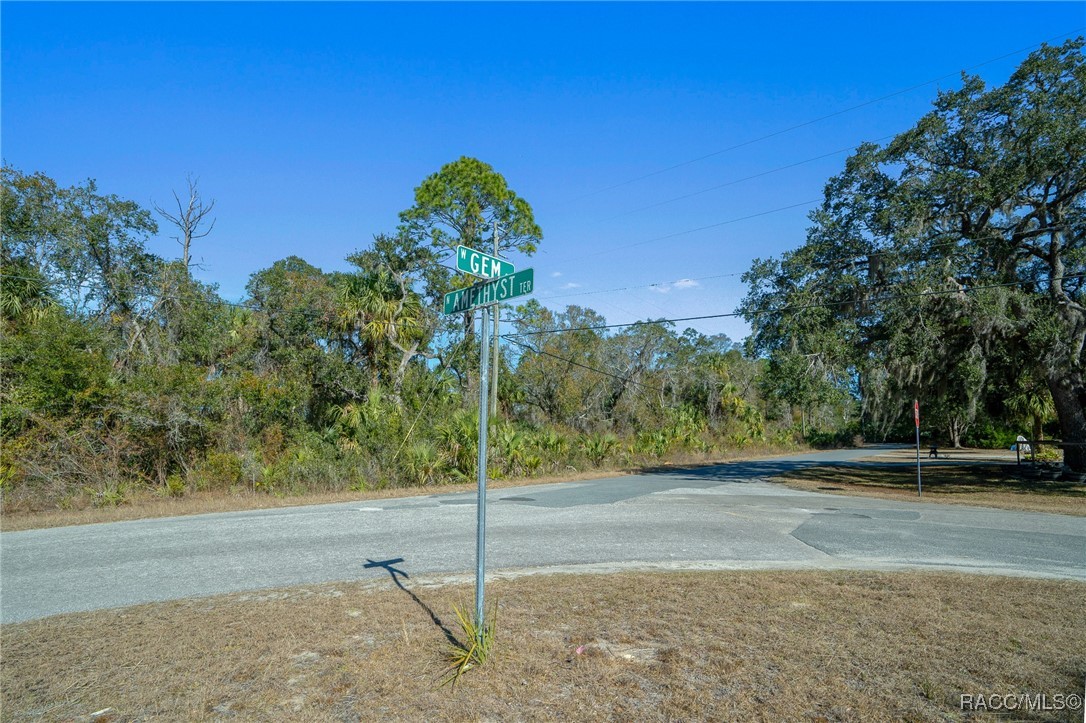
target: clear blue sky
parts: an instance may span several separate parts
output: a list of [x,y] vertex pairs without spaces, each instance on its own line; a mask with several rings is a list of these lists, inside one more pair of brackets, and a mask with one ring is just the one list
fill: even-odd
[[[573,303],[597,309],[611,322],[731,312],[745,294],[739,276],[754,258],[779,254],[802,243],[812,202],[845,159],[844,153],[780,169],[905,130],[929,108],[938,88],[956,87],[963,68],[999,85],[1035,44],[1085,32],[1084,3],[489,3],[4,3],[0,4],[2,158],[24,172],[43,171],[65,186],[95,177],[101,190],[142,203],[166,203],[192,173],[206,197],[217,200],[215,231],[193,249],[202,280],[217,283],[226,299],[240,300],[249,275],[292,253],[326,270],[345,269],[344,257],[395,226],[420,180],[464,154],[491,163],[532,206],[545,238],[535,258],[512,258],[519,268],[536,268],[536,298],[557,309]],[[740,319],[690,323],[701,331],[743,338],[749,330]],[[179,250],[165,226],[150,250],[174,258]],[[739,148],[718,152],[862,104],[868,105]],[[789,206],[789,210],[723,223]]]

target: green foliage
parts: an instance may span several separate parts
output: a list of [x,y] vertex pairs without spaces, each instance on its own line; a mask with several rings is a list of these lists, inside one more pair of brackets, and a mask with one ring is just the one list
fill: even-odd
[[208,387],[212,384],[201,369],[187,365],[167,366],[141,366],[118,390],[113,409],[114,417],[124,427],[128,437],[134,440],[133,459],[144,473],[165,484],[170,472],[183,466],[188,459],[203,452],[212,442],[211,427],[222,413]]
[[594,466],[598,467],[614,452],[618,445],[618,439],[612,434],[595,434],[583,436],[580,441],[580,447],[585,456]]
[[806,443],[813,447],[821,449],[828,449],[849,447],[853,446],[854,440],[854,431],[850,429],[846,428],[844,429],[830,431],[816,430],[811,430],[806,434],[805,439]]
[[534,438],[534,442],[538,449],[551,458],[562,458],[568,453],[570,445],[569,439],[561,432],[554,428],[547,428],[539,432]]
[[84,490],[93,498],[93,503],[95,507],[116,507],[124,504],[128,501],[127,494],[127,485],[122,482],[110,482],[94,487],[88,487]]
[[175,473],[168,476],[163,489],[163,495],[170,497],[180,497],[185,494],[187,487],[185,481],[180,474]]
[[64,190],[42,173],[27,176],[13,168],[4,166],[0,186],[2,257],[5,263],[15,259],[23,276],[30,266],[32,276],[48,279],[53,296],[66,298],[76,313],[108,321],[131,339],[136,332],[134,318],[153,295],[154,280],[161,268],[161,259],[146,251],[143,241],[158,230],[149,212],[131,201],[99,194],[94,180]]
[[227,490],[242,485],[244,481],[243,457],[231,452],[210,451],[195,464],[188,474],[186,479],[187,485],[199,491],[206,491],[216,489]]
[[472,479],[478,465],[478,414],[470,410],[456,410],[436,428],[449,470],[455,478],[464,480]]
[[0,265],[3,269],[3,277],[0,286],[0,316],[7,324],[16,325],[39,321],[49,309],[55,306],[56,302],[47,279],[32,265],[25,258],[9,259],[5,253],[0,255]]
[[229,307],[218,295],[216,287],[193,280],[180,262],[173,262],[163,266],[159,279],[160,303],[156,305],[154,319],[158,337],[152,339],[160,348],[156,351],[160,360],[172,363],[190,364],[207,367],[222,359],[234,341],[230,336],[235,318]]
[[969,434],[965,440],[967,446],[990,449],[1009,449],[1016,444],[1017,435],[1021,433],[986,419],[981,421]]
[[494,428],[492,453],[500,462],[502,473],[506,475],[520,474],[524,472],[526,458],[529,450],[530,441],[526,434],[511,424],[499,424]]
[[457,640],[448,642],[447,657],[449,666],[441,683],[441,687],[448,685],[455,687],[464,673],[471,669],[486,663],[492,656],[497,623],[497,604],[492,604],[489,614],[485,615],[483,620],[476,620],[474,615],[463,605],[454,606],[454,612],[463,635],[463,642]]
[[484,246],[483,236],[491,231],[495,222],[500,227],[498,251],[504,252],[514,249],[529,255],[534,253],[543,233],[535,222],[530,205],[508,188],[504,177],[487,164],[473,158],[463,157],[446,165],[423,181],[415,191],[415,205],[399,215],[405,227],[414,233],[428,238],[435,247],[451,249],[457,244],[492,251],[494,245]]
[[668,423],[667,432],[669,437],[679,446],[687,449],[691,449],[698,445],[701,440],[701,435],[706,432],[708,427],[707,420],[703,413],[694,406],[688,404],[675,408],[668,409],[667,413]]
[[225,380],[223,393],[229,401],[229,411],[241,419],[247,432],[255,434],[274,425],[285,427],[295,426],[308,406],[310,390],[296,378],[282,374],[268,373],[257,374],[250,371],[243,371]]
[[408,446],[403,457],[403,466],[405,474],[410,483],[414,485],[432,485],[440,479],[444,465],[436,446],[431,442],[424,440],[415,442]]
[[0,348],[0,386],[5,396],[0,408],[3,434],[9,435],[26,425],[28,415],[66,416],[73,413],[90,414],[101,408],[115,391],[110,379],[111,367],[108,355],[108,339],[99,325],[82,323],[55,306],[37,319],[6,336]]
[[320,435],[313,432],[299,432],[274,460],[260,468],[259,474],[252,477],[253,490],[278,495],[300,495],[312,490],[340,491],[365,486],[368,467],[357,452],[342,450],[324,440]]
[[[479,423],[472,388],[479,348],[464,320],[440,315],[440,295],[463,280],[442,266],[455,242],[490,250],[496,221],[502,252],[534,253],[542,235],[530,209],[490,166],[463,158],[423,181],[394,235],[377,234],[368,246],[347,256],[351,271],[328,273],[293,255],[251,275],[244,305],[227,304],[214,286],[198,282],[185,260],[159,259],[144,248],[155,223],[136,203],[100,193],[93,181],[65,189],[44,175],[3,168],[0,310],[5,343],[0,348],[0,478],[5,502],[41,506],[120,504],[148,490],[167,497],[213,492],[292,495],[314,490],[358,490],[475,480]],[[729,430],[759,437],[764,427],[757,392],[760,363],[745,358],[726,337],[676,332],[667,322],[648,322],[618,333],[596,328],[606,320],[591,309],[572,306],[556,313],[533,301],[518,309],[520,331],[536,331],[523,346],[507,345],[497,361],[502,414],[491,421],[489,475],[508,477],[659,458],[675,451],[709,452]],[[632,450],[635,432],[648,442]]]
[[[751,288],[741,308],[752,326],[751,351],[769,356],[764,392],[817,417],[849,396],[860,404],[867,432],[891,434],[916,397],[929,412],[926,416],[955,445],[977,420],[981,407],[1001,408],[1027,378],[1048,389],[1065,438],[1086,443],[1085,281],[1079,272],[1086,267],[1086,108],[1086,61],[1081,38],[1033,52],[1002,87],[988,88],[980,78],[964,76],[962,89],[940,93],[931,112],[884,147],[863,144],[826,186],[824,204],[814,212],[805,245],[774,260],[758,260],[744,278]],[[1067,456],[1072,467],[1086,469],[1086,447]]]
[[[524,457],[523,464],[523,470],[526,475],[530,477],[538,474],[543,464],[543,460],[540,456],[528,454]],[[0,485],[2,485],[2,476],[0,476]]]
[[[551,471],[556,471],[569,463],[569,455],[571,447],[570,440],[562,431],[553,427],[548,427],[534,431],[529,436],[529,447],[537,453],[529,455],[527,459],[533,460],[532,464],[533,470],[549,467]],[[539,465],[534,464],[535,459],[539,459]]]

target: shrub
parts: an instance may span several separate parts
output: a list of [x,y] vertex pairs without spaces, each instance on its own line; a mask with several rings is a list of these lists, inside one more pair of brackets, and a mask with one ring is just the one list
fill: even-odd
[[840,448],[853,446],[854,438],[854,432],[850,429],[831,431],[809,430],[806,436],[805,440],[810,446],[821,449],[830,448]]
[[599,467],[602,463],[618,445],[618,440],[613,434],[595,434],[584,436],[581,440],[580,446],[585,455],[594,466]]
[[442,446],[442,453],[454,478],[469,478],[473,475],[477,464],[478,446],[478,415],[470,410],[457,410],[443,423],[438,426],[437,433]]
[[357,461],[359,457],[358,453],[344,453],[338,447],[325,441],[316,433],[303,433],[294,439],[275,462],[260,467],[258,472],[250,478],[254,490],[279,495],[297,495],[312,491],[343,491],[356,486],[359,480]]
[[186,490],[186,485],[185,481],[180,474],[175,474],[168,475],[161,493],[170,497],[179,497],[183,496]]
[[541,462],[544,462],[556,470],[563,465],[568,463],[568,455],[570,447],[569,439],[559,431],[553,428],[547,428],[532,435],[531,444],[538,451]]
[[514,474],[523,470],[525,458],[528,450],[528,439],[511,424],[501,424],[496,427],[494,437],[494,450],[501,461],[501,469],[504,474]]
[[192,488],[199,491],[205,491],[218,488],[229,489],[244,482],[243,459],[235,453],[214,451],[209,453],[192,468],[187,476],[187,481]]
[[418,485],[426,485],[433,484],[440,477],[443,464],[439,453],[435,445],[427,440],[420,440],[410,445],[403,456],[403,465],[405,473],[411,483]]

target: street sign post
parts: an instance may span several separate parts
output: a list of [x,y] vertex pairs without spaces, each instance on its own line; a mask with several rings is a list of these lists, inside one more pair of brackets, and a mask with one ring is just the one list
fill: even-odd
[[484,601],[487,458],[489,345],[490,307],[495,304],[530,293],[534,290],[534,269],[528,269],[512,274],[513,265],[494,257],[460,246],[457,251],[458,270],[477,275],[506,270],[511,273],[483,281],[469,287],[448,293],[444,298],[444,311],[445,315],[461,313],[481,308],[480,343],[480,394],[477,473],[477,534],[476,619],[478,642],[482,643],[486,625]]
[[513,264],[497,257],[489,255],[468,247],[458,245],[456,249],[457,270],[482,278],[487,279],[511,275],[516,271]]
[[519,272],[481,282],[469,287],[447,293],[444,297],[444,314],[462,313],[482,306],[486,306],[531,293],[534,288],[534,269],[526,269]]

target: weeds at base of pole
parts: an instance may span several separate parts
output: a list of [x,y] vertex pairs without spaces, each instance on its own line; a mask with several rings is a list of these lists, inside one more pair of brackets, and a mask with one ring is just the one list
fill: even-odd
[[463,634],[464,642],[449,643],[446,652],[446,658],[449,663],[439,687],[450,685],[454,688],[464,673],[473,668],[484,664],[492,654],[497,618],[497,605],[492,603],[489,614],[485,614],[481,625],[464,605],[454,605],[453,609]]

